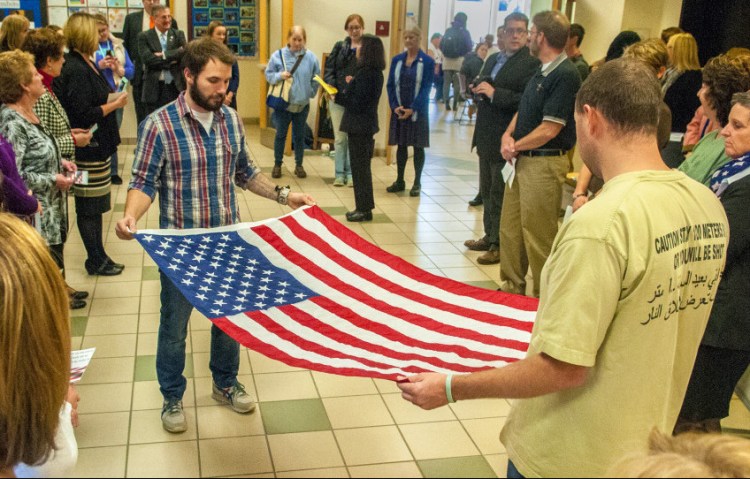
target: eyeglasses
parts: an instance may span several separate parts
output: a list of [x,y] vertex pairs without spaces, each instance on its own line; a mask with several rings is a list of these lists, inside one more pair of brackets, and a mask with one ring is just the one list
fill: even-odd
[[505,34],[509,36],[516,35],[520,35],[527,34],[530,32],[526,29],[518,28],[514,29],[506,28],[504,31]]
[[346,28],[347,31],[357,31],[362,29],[362,27],[358,25],[351,25]]

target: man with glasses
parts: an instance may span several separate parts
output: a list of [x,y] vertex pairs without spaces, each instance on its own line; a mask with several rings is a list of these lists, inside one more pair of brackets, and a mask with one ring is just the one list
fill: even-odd
[[530,52],[542,62],[541,67],[527,84],[521,99],[518,111],[502,137],[502,157],[515,167],[515,180],[505,188],[500,224],[500,272],[501,290],[512,293],[525,295],[527,271],[531,268],[534,284],[532,296],[538,297],[542,269],[549,255],[557,231],[563,184],[570,165],[567,153],[576,143],[575,121],[573,117],[575,97],[581,83],[578,71],[564,52],[569,34],[570,22],[561,12],[545,11],[534,16],[529,36]]
[[502,178],[502,169],[505,163],[501,154],[501,138],[518,109],[524,88],[539,66],[539,61],[531,55],[527,45],[529,19],[524,14],[516,12],[506,17],[502,34],[503,51],[494,54],[487,59],[478,78],[473,82],[472,92],[478,107],[477,119],[473,138],[472,147],[476,147],[479,158],[480,192],[483,205],[484,236],[477,240],[469,240],[464,243],[470,250],[486,252],[477,259],[478,264],[497,264],[500,260],[500,216],[502,208],[505,185]]

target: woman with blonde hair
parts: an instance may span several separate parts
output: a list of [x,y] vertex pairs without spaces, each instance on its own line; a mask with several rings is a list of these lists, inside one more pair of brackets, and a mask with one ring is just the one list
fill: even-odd
[[[42,239],[29,225],[8,214],[0,214],[0,365],[0,436],[0,474],[7,477],[14,474],[13,468],[23,464],[39,465],[49,460],[57,461],[61,449],[65,448],[73,459],[66,464],[74,464],[77,456],[75,444],[63,445],[59,432],[64,425],[61,411],[70,410],[65,404],[69,389],[70,367],[70,323],[68,309],[68,299],[63,280]],[[68,471],[56,470],[57,474]]]
[[29,30],[30,24],[29,20],[23,15],[19,14],[15,14],[5,17],[2,21],[2,25],[0,28],[0,52],[10,51],[16,49],[20,49],[24,42]]
[[111,209],[110,190],[111,163],[110,158],[117,149],[120,139],[115,112],[127,104],[127,92],[108,103],[108,97],[111,91],[106,79],[102,76],[91,59],[95,53],[99,43],[96,21],[93,16],[79,11],[69,18],[64,28],[64,33],[70,53],[67,57],[60,76],[53,83],[54,92],[67,113],[72,128],[91,129],[96,126],[91,142],[87,147],[75,146],[75,157],[79,169],[88,172],[88,184],[75,184],[74,191],[78,226],[88,257],[84,266],[90,275],[114,276],[122,273],[124,266],[113,262],[104,249],[102,215]]
[[[239,68],[236,59],[232,65],[232,75],[229,83],[227,87],[227,91],[224,103],[232,108],[236,110],[237,106],[236,96],[239,86]],[[215,41],[228,46],[228,35],[226,26],[220,21],[214,20],[209,23],[206,32],[206,37],[210,38]]]

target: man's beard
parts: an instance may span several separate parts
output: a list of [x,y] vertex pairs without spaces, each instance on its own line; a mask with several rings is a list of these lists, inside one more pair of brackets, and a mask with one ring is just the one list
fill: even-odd
[[192,100],[200,107],[209,111],[219,111],[224,103],[226,95],[224,94],[217,94],[209,97],[202,95],[197,86],[197,81],[190,84],[190,95]]

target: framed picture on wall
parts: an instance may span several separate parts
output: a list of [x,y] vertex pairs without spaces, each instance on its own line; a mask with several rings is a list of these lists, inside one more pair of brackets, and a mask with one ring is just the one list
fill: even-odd
[[[68,17],[73,14],[80,11],[94,14],[99,13],[104,14],[108,18],[109,22],[110,31],[116,34],[121,33],[124,24],[124,20],[127,14],[139,11],[143,8],[142,0],[41,0],[27,0],[43,5],[43,9],[46,13],[45,18],[46,24],[51,24],[63,26]],[[172,3],[164,0],[161,3],[167,4]],[[194,0],[199,2],[202,1],[207,2],[210,0]]]
[[257,48],[255,39],[257,34],[255,21],[256,15],[256,0],[187,0],[188,6],[188,17],[190,24],[187,30],[190,41],[204,34],[209,23],[213,21],[220,21],[227,28],[227,43],[230,49],[236,53],[240,59],[257,56]]

